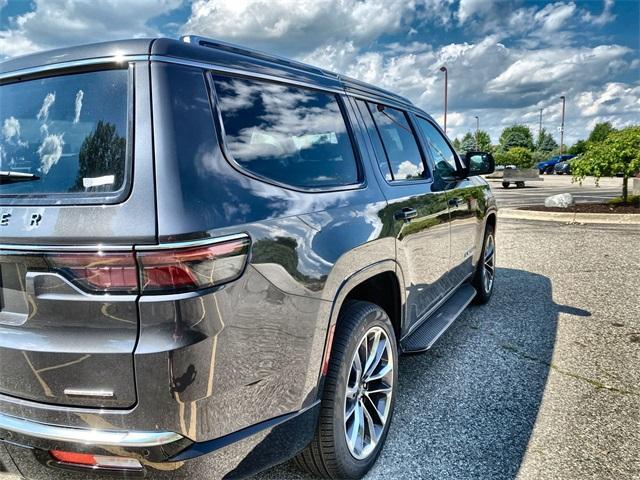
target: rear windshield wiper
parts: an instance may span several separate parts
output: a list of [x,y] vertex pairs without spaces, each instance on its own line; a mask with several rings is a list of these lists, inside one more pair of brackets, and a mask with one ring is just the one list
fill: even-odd
[[38,180],[40,177],[32,173],[11,171],[0,171],[0,184],[7,183],[25,181],[31,181]]

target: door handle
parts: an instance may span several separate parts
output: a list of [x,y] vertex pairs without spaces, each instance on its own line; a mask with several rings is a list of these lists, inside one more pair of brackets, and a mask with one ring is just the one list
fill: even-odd
[[407,207],[405,207],[400,210],[396,212],[395,213],[394,215],[397,220],[400,220],[409,221],[413,218],[417,217],[417,210],[413,208]]
[[458,207],[460,203],[460,199],[458,198],[453,198],[448,201],[448,205],[452,207]]

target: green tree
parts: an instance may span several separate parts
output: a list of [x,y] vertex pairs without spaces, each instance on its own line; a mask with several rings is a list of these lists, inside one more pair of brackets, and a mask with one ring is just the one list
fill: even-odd
[[588,144],[588,142],[584,140],[579,140],[567,150],[569,154],[578,155],[582,154],[586,151]]
[[611,133],[617,130],[612,126],[610,122],[601,122],[596,124],[594,128],[590,134],[588,138],[588,142],[599,142],[604,141],[608,137],[610,133]]
[[525,169],[527,168],[531,168],[533,164],[533,156],[531,150],[523,147],[514,147],[509,149],[506,155],[507,156],[508,164],[512,164],[519,168]]
[[463,152],[472,151],[476,150],[476,142],[475,137],[470,133],[472,132],[467,132],[463,137],[462,141],[461,142],[461,151]]
[[546,152],[550,152],[559,147],[551,134],[547,132],[545,128],[542,128],[538,135],[536,143],[536,150]]
[[519,124],[518,124],[505,128],[502,133],[499,140],[499,145],[502,150],[506,152],[515,147],[521,147],[530,150],[534,149],[533,137],[528,126]]
[[487,132],[482,130],[478,130],[477,132],[467,132],[464,136],[461,142],[460,147],[461,152],[473,151],[492,152],[492,146],[490,137]]
[[453,141],[452,144],[455,150],[459,152],[461,151],[461,144],[460,140],[456,137]]
[[596,184],[602,176],[623,175],[622,201],[626,204],[628,200],[628,179],[640,170],[640,126],[631,126],[618,131],[611,131],[603,141],[590,142],[585,152],[580,158],[573,161],[571,167],[574,179],[580,182],[588,175],[596,176]]
[[124,169],[126,150],[126,141],[124,137],[118,135],[115,124],[100,120],[97,124],[95,130],[88,134],[81,146],[79,153],[79,167],[75,182],[70,191],[84,191],[83,179],[108,175],[114,175],[113,187],[118,187],[122,184],[124,176]]

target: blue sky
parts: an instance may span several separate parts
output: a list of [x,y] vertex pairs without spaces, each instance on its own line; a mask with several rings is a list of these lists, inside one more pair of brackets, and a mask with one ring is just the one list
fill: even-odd
[[449,70],[449,135],[458,137],[475,128],[475,115],[496,143],[503,127],[524,122],[537,132],[539,112],[543,108],[543,125],[558,138],[562,94],[567,98],[565,141],[569,144],[585,136],[597,121],[609,121],[619,127],[640,121],[640,0],[544,1],[503,0],[243,0],[0,0],[0,58],[76,44],[131,37],[160,36],[177,37],[186,33],[206,35],[295,58],[377,84],[406,96],[441,121],[443,106],[443,77],[438,68],[446,64]]

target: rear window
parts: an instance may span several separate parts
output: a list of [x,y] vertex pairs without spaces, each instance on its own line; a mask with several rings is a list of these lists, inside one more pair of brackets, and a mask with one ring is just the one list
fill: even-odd
[[120,69],[59,76],[8,84],[0,86],[0,196],[3,201],[13,197],[12,203],[21,203],[20,200],[42,199],[65,203],[89,203],[117,198],[125,190],[127,167],[128,70]]
[[286,85],[245,79],[213,76],[225,134],[225,146],[235,162],[247,170],[265,178],[296,187],[309,188],[339,187],[358,183],[358,170],[353,148],[337,95]]

